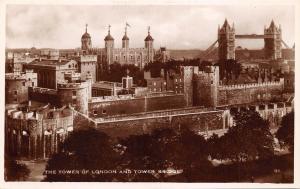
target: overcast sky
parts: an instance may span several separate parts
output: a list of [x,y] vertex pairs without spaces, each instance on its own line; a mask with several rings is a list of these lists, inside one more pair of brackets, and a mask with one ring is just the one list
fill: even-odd
[[[151,26],[151,34],[154,39],[154,43],[155,49],[164,46],[170,49],[205,49],[217,39],[217,29],[219,24],[222,25],[226,17],[230,23],[234,22],[237,34],[263,34],[263,30],[265,25],[269,26],[273,18],[276,24],[281,24],[282,30],[282,38],[291,47],[294,43],[294,21],[294,6],[262,6],[230,6],[172,5],[174,6],[158,5],[154,6],[136,5],[121,6],[97,5],[90,6],[76,5],[7,5],[6,30],[6,46],[9,48],[29,48],[33,46],[40,48],[44,47],[57,48],[73,48],[80,47],[80,43],[81,37],[85,30],[85,24],[88,23],[88,31],[92,38],[92,43],[93,47],[104,47],[104,38],[107,33],[107,24],[111,25],[111,33],[115,40],[115,47],[120,47],[126,21],[132,26],[128,30],[128,36],[130,39],[130,47],[144,47],[144,39],[147,34],[147,26]],[[263,48],[263,40],[244,40],[238,39],[236,44],[250,49]]]

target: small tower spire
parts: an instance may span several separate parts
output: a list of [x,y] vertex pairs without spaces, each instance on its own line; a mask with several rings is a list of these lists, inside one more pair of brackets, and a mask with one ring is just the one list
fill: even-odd
[[110,34],[110,30],[111,26],[109,23],[108,28],[108,34]]
[[270,25],[270,27],[274,27],[275,25],[273,18]]
[[87,30],[88,24],[84,25],[86,26],[85,31],[86,34],[87,32]]
[[148,26],[148,35],[150,35],[150,26]]

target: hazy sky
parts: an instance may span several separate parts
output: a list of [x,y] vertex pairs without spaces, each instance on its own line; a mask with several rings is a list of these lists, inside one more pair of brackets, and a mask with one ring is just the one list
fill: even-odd
[[[107,24],[111,25],[111,33],[115,40],[115,47],[120,47],[126,21],[132,26],[128,30],[128,35],[130,39],[130,47],[144,47],[144,39],[147,34],[147,26],[151,26],[151,34],[154,39],[154,43],[155,49],[164,46],[170,49],[205,49],[217,39],[217,29],[219,24],[222,25],[226,17],[230,23],[234,22],[237,34],[263,34],[263,30],[265,25],[269,26],[273,18],[276,24],[281,24],[282,30],[282,37],[287,44],[291,46],[294,44],[294,25],[295,19],[294,6],[272,6],[268,5],[252,6],[231,6],[171,5],[155,5],[157,6],[134,5],[123,6],[99,5],[88,6],[78,5],[7,5],[6,46],[9,48],[28,48],[34,46],[38,48],[44,47],[59,48],[73,48],[80,47],[80,43],[81,37],[85,30],[85,24],[88,23],[88,33],[91,34],[93,47],[104,47],[104,38],[107,33]],[[263,40],[243,40],[239,39],[236,44],[248,48],[263,48]]]

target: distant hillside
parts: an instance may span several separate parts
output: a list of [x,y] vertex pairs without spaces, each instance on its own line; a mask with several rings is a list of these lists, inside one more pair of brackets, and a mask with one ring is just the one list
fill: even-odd
[[199,58],[201,53],[204,51],[198,49],[184,50],[179,50],[175,49],[177,50],[169,50],[170,52],[170,57],[173,59],[183,59],[181,58],[190,59]]
[[[195,49],[187,50],[172,50],[171,48],[170,53],[170,57],[173,59],[180,59],[184,58],[187,59],[191,59],[202,58],[202,56],[204,52],[204,50]],[[240,50],[236,50],[236,59],[238,60],[257,59],[264,59],[264,50],[262,49],[238,49]],[[284,59],[293,60],[295,57],[295,53],[293,49],[282,49],[282,58]],[[218,58],[218,49],[216,48],[208,54],[205,58],[207,60],[217,60]]]

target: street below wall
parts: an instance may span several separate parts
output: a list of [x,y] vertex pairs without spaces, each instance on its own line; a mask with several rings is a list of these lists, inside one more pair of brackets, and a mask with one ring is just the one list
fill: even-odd
[[26,181],[39,182],[43,180],[44,179],[44,175],[43,175],[47,162],[47,160],[38,160],[32,161],[22,160],[18,162],[25,164],[28,168],[30,171],[30,173]]

